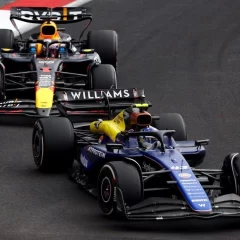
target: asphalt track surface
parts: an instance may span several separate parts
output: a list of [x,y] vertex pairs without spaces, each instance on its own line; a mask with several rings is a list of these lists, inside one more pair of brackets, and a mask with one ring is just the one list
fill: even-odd
[[[239,125],[240,113],[239,82],[240,76],[240,2],[235,0],[96,0],[87,6],[92,6],[94,19],[91,29],[115,29],[119,35],[119,87],[144,87],[148,98],[153,102],[153,112],[177,112],[182,114],[187,124],[190,139],[199,139],[210,138],[211,142],[207,148],[208,154],[203,167],[220,167],[226,153],[240,151],[240,129]],[[31,151],[31,128],[8,126],[0,126],[0,207],[0,239],[100,239],[202,239],[239,239],[239,226],[240,220],[194,221],[181,221],[146,223],[129,223],[112,221],[103,217],[95,199],[80,190],[63,175],[44,175],[37,172],[33,163]],[[69,25],[69,31],[75,38],[81,24]]]

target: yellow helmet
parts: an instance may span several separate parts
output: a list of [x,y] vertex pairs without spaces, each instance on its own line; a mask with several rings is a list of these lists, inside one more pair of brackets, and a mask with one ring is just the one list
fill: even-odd
[[39,39],[49,39],[56,40],[60,39],[59,33],[58,33],[56,24],[54,22],[50,21],[47,21],[43,23],[40,28],[40,34],[38,38]]
[[[60,38],[57,28],[57,26],[54,22],[50,21],[45,21],[40,27],[40,33],[38,37],[38,39],[44,39],[59,40]],[[41,54],[43,50],[42,48],[42,44],[37,44],[36,48],[37,54],[38,55],[40,55]]]

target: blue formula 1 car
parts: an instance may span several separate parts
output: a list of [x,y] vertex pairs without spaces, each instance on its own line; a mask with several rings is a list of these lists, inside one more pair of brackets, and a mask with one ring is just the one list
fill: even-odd
[[[68,170],[69,176],[83,188],[97,197],[100,207],[105,215],[112,216],[122,216],[132,220],[157,220],[187,218],[196,218],[211,219],[215,217],[234,217],[240,215],[240,198],[238,191],[240,164],[238,154],[229,155],[225,158],[223,168],[219,170],[198,169],[196,168],[204,159],[206,152],[203,145],[207,145],[209,140],[187,141],[186,128],[182,117],[178,114],[160,114],[159,119],[148,112],[149,103],[142,99],[131,105],[127,103],[113,102],[105,96],[102,101],[107,105],[101,109],[108,112],[108,120],[99,119],[92,122],[73,123],[66,117],[39,119],[34,126],[32,139],[34,160],[40,171],[47,171],[64,169]],[[125,104],[127,108],[120,111],[115,111]],[[73,163],[75,159],[79,164],[75,170]],[[95,107],[102,102],[95,102]],[[65,104],[60,104],[63,110]],[[81,109],[87,106],[82,104]]]

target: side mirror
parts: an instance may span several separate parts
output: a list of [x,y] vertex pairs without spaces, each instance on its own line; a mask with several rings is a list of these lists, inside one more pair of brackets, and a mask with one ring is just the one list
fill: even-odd
[[195,146],[199,146],[197,147],[204,145],[208,145],[209,141],[209,139],[204,139],[206,140],[196,140],[195,142]]
[[113,143],[109,143],[105,145],[107,146],[106,147],[107,151],[112,152],[113,152],[114,149],[121,150],[119,149],[123,149],[123,145],[121,144]]

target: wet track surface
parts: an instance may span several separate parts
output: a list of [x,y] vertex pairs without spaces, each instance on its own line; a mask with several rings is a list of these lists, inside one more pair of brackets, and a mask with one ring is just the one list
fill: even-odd
[[[119,87],[144,87],[149,98],[154,105],[153,112],[177,112],[183,115],[187,124],[189,139],[199,139],[210,138],[211,142],[207,148],[208,152],[204,167],[220,167],[223,159],[227,153],[240,151],[240,107],[239,89],[240,85],[240,3],[236,0],[144,0],[96,0],[88,6],[93,6],[93,15],[94,19],[91,29],[115,29],[119,35]],[[240,233],[238,225],[239,221],[184,221],[145,223],[128,223],[111,221],[103,217],[95,200],[79,189],[63,175],[44,175],[37,172],[33,163],[31,149],[31,128],[0,126],[0,204],[1,208],[0,221],[0,239],[7,239],[133,239],[234,239],[238,239]],[[68,25],[68,30],[75,37],[82,24]]]

